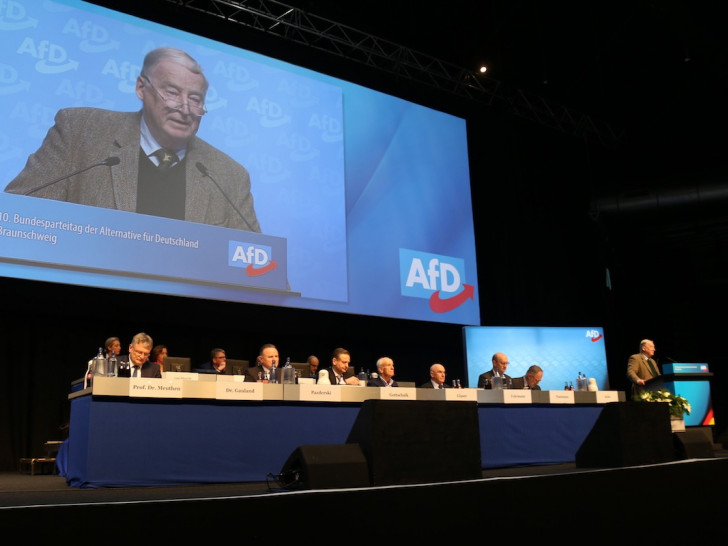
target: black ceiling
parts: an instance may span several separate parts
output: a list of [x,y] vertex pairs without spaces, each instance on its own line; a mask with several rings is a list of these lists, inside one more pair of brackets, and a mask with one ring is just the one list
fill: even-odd
[[291,0],[285,3],[468,69],[487,64],[488,76],[506,85],[535,94],[609,124],[622,139],[630,161],[644,164],[649,172],[659,172],[667,176],[722,168],[723,158],[721,133],[728,113],[725,106],[728,69],[723,23],[717,1],[688,2],[679,0],[593,0],[589,2],[546,2],[539,0],[492,0],[443,2],[432,6],[418,0],[343,2],[335,0]]

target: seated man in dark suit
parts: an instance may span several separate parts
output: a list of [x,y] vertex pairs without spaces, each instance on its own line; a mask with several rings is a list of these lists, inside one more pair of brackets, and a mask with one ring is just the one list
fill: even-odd
[[[332,363],[331,367],[325,369],[328,375],[329,380],[332,385],[359,385],[359,379],[356,377],[354,368],[350,367],[351,357],[349,351],[343,348],[336,348],[333,352],[332,359]],[[320,375],[323,370],[320,370],[319,373]]]
[[399,387],[398,383],[393,379],[394,373],[394,364],[392,359],[388,357],[382,357],[377,360],[378,377],[369,379],[366,386],[381,387]]
[[304,377],[311,378],[318,378],[319,361],[318,357],[314,355],[310,355],[307,360],[308,368],[308,373],[304,375]]
[[260,381],[264,382],[277,381],[277,378],[273,377],[273,368],[277,368],[279,364],[279,353],[275,345],[271,344],[264,344],[261,348],[258,356],[256,360],[256,365],[249,368],[246,372],[246,377],[245,381],[255,382]]
[[129,347],[129,354],[118,356],[119,366],[119,377],[125,377],[161,378],[162,376],[159,365],[148,360],[150,354],[153,346],[153,341],[151,337],[144,333],[138,333],[133,337]]
[[447,388],[451,388],[451,386],[445,382],[446,373],[445,368],[442,364],[438,363],[434,363],[430,368],[430,380],[420,386],[420,388],[434,388],[438,389]]
[[543,371],[541,367],[537,365],[531,365],[528,369],[525,375],[521,377],[512,378],[511,384],[513,389],[520,389],[541,390],[539,384],[543,376]]
[[224,349],[218,348],[213,348],[210,354],[210,361],[207,361],[193,371],[198,373],[211,374],[220,374],[218,375],[230,374],[231,372],[227,367],[226,353]]
[[508,357],[503,353],[499,352],[492,355],[492,360],[493,368],[479,376],[478,384],[478,388],[485,388],[489,383],[492,384],[493,377],[498,376],[504,379],[505,384],[512,384],[512,378],[505,373],[509,363]]

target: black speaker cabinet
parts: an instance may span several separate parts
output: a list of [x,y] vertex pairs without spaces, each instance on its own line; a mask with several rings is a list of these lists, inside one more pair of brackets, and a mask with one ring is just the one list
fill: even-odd
[[285,463],[279,475],[279,481],[283,487],[290,489],[321,489],[366,487],[370,486],[367,462],[358,444],[342,444],[340,445],[304,445],[296,448]]
[[695,430],[687,429],[683,432],[677,432],[673,433],[674,444],[677,458],[680,459],[705,458],[713,458],[715,455],[712,442],[706,434],[701,430]]
[[616,467],[659,463],[673,461],[675,457],[668,405],[662,403],[640,402],[617,402],[606,404],[590,432],[578,450],[575,457],[577,467]]
[[482,477],[477,402],[379,400],[375,399],[364,401],[346,442],[359,444],[367,460],[372,485],[393,485],[478,479]]

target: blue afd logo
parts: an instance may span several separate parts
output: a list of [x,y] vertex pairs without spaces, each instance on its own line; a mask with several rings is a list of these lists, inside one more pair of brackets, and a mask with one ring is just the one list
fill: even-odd
[[272,247],[264,245],[259,245],[231,240],[229,244],[228,266],[234,267],[243,268],[248,276],[258,276],[263,275],[277,268],[277,262],[272,260]]
[[465,283],[465,271],[463,259],[405,249],[400,249],[400,265],[401,295],[428,299],[431,310],[438,313],[448,312],[462,305],[466,300],[474,298],[474,286]]

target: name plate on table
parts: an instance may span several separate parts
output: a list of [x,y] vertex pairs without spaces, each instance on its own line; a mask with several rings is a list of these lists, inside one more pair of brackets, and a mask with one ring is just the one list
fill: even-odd
[[378,387],[379,391],[380,399],[397,400],[417,400],[417,389],[410,387]]
[[264,384],[256,382],[232,381],[218,381],[216,384],[216,398],[227,400],[264,400]]
[[183,383],[182,380],[173,380],[161,378],[149,378],[133,377],[129,379],[129,397],[136,397],[161,398],[182,398]]
[[547,402],[554,404],[575,404],[575,391],[559,390],[550,390],[548,391],[543,391],[547,396]]
[[533,391],[526,389],[475,389],[477,393],[477,401],[480,403],[514,403],[529,404],[533,402]]
[[199,374],[195,372],[163,372],[162,374],[164,379],[175,379],[197,381],[199,378]]
[[347,389],[352,387],[336,385],[331,385],[306,384],[302,385],[287,386],[285,394],[288,400],[289,393],[295,395],[296,389],[298,395],[297,399],[302,401],[321,402],[340,402],[342,398],[342,389]]
[[473,401],[477,402],[477,389],[469,388],[451,388],[449,389],[444,389],[445,395],[445,400],[450,401]]
[[596,402],[601,404],[602,403],[620,402],[619,394],[619,391],[596,391]]

